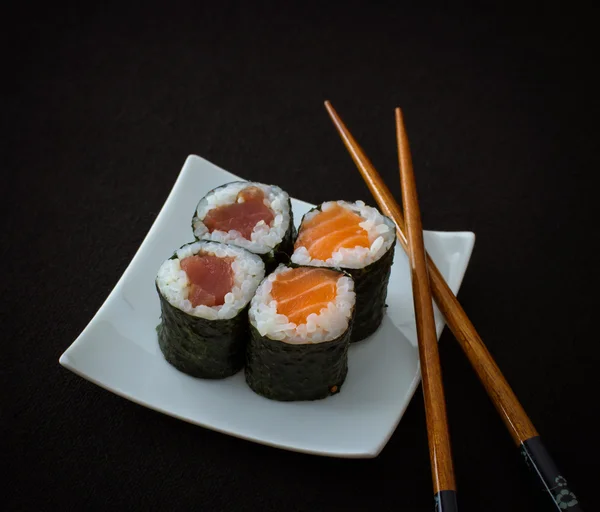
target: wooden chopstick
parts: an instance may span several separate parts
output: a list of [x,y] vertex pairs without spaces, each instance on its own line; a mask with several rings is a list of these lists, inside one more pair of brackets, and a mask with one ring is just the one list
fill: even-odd
[[[481,382],[514,441],[520,448],[528,465],[539,479],[559,510],[582,511],[575,496],[569,489],[565,480],[545,448],[537,431],[462,307],[431,258],[427,254],[427,262],[432,295],[451,330]],[[403,215],[395,199],[375,168],[338,115],[329,101],[325,101],[325,106],[341,138],[382,212],[393,220],[396,224],[399,242],[408,254],[408,248]]]
[[442,378],[432,300],[423,237],[420,211],[412,161],[401,110],[396,108],[396,126],[402,197],[410,261],[413,296],[425,408],[431,467],[434,489],[435,510],[453,511],[458,509],[456,499],[456,489]]

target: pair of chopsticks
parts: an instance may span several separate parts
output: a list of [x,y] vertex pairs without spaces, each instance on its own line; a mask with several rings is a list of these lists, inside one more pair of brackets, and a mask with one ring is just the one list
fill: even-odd
[[537,431],[454,294],[424,248],[420,213],[410,149],[401,110],[396,108],[396,126],[404,217],[397,202],[368,158],[335,111],[330,102],[326,101],[325,106],[343,142],[380,208],[396,225],[399,242],[408,255],[410,262],[426,418],[436,511],[457,511],[456,489],[446,414],[446,409],[431,297],[433,296],[448,325],[476,373],[527,463],[559,511],[582,512],[577,499],[544,446]]

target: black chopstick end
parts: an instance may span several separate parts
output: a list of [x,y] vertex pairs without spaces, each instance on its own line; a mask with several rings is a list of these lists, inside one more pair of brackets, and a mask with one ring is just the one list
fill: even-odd
[[561,474],[549,453],[546,449],[539,436],[534,436],[521,443],[521,452],[528,466],[541,482],[543,488],[551,497],[558,510],[565,510],[571,512],[582,512],[582,509],[575,495],[569,488],[566,479]]
[[435,508],[435,512],[458,512],[458,507],[456,497],[456,491],[452,490],[444,490],[440,491],[434,495]]

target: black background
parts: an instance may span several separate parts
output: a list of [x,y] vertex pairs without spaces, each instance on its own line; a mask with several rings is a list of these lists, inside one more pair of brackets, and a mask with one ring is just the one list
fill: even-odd
[[[93,316],[123,272],[153,222],[188,154],[198,154],[245,178],[280,184],[293,196],[315,203],[334,198],[372,200],[325,113],[322,101],[330,99],[396,195],[399,191],[393,113],[397,105],[404,109],[426,229],[475,231],[478,240],[459,297],[582,503],[591,511],[597,464],[597,298],[591,291],[597,283],[597,259],[593,250],[598,218],[592,176],[598,172],[597,89],[592,77],[597,61],[592,49],[594,13],[550,9],[414,9],[402,4],[375,7],[356,3],[263,5],[198,4],[107,8],[100,5],[63,9],[21,4],[9,19],[3,116],[2,223],[2,419],[3,465],[8,468],[8,510],[260,510],[269,511],[386,510],[423,511],[432,509],[431,477],[420,388],[385,450],[374,460],[340,460],[290,453],[239,440],[156,413],[111,394],[59,367],[58,359]],[[440,341],[461,510],[552,510],[545,497],[533,486],[510,437],[448,330]]]

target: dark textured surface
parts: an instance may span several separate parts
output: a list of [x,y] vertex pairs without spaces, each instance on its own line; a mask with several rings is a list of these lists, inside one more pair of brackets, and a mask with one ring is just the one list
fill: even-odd
[[[272,250],[265,254],[259,254],[264,262],[267,274],[273,271],[280,264],[288,264],[293,251],[293,247],[297,232],[293,212],[291,208],[291,200],[288,198],[288,207],[290,214],[290,222],[280,243],[275,246]],[[195,211],[192,218],[192,230],[194,229],[194,225],[198,220],[197,214]]]
[[240,371],[244,365],[246,348],[249,336],[247,317],[248,305],[233,318],[226,320],[210,320],[191,316],[171,305],[159,292],[161,308],[161,321],[157,329],[159,346],[163,355],[168,362],[181,371],[195,377],[218,379],[228,377]]
[[363,340],[375,332],[380,326],[386,310],[386,301],[390,275],[396,248],[395,241],[386,253],[377,261],[362,269],[342,269],[353,277],[355,283],[356,301],[356,319],[352,332],[351,341],[355,342]]
[[[4,349],[0,373],[2,461],[7,473],[3,504],[6,510],[69,510],[336,511],[340,510],[431,511],[432,490],[421,392],[417,392],[386,448],[375,460],[336,460],[284,452],[208,431],[128,402],[60,368],[58,358],[91,319],[121,275],[152,224],[188,154],[196,153],[245,178],[278,183],[296,197],[317,204],[334,196],[369,201],[370,195],[334,130],[321,102],[329,98],[399,199],[393,108],[403,106],[426,229],[475,231],[478,240],[459,297],[585,510],[593,510],[600,452],[597,439],[598,327],[598,257],[594,249],[598,220],[599,118],[595,44],[597,14],[571,4],[463,11],[455,4],[443,11],[425,4],[418,11],[401,2],[375,7],[353,2],[267,6],[253,2],[241,9],[225,1],[206,4],[130,7],[124,2],[111,11],[104,3],[85,3],[67,10],[55,3],[21,4],[3,11],[5,43],[0,226],[3,294],[0,321]],[[532,483],[520,455],[449,331],[444,332],[440,344],[461,511],[548,511],[546,499]]]
[[[380,327],[386,308],[387,291],[395,252],[396,237],[394,233],[394,242],[386,253],[377,261],[361,269],[351,269],[343,267],[339,269],[351,275],[355,283],[356,301],[356,316],[351,336],[351,342],[357,342],[363,340],[372,334]],[[376,207],[375,201],[367,201],[368,205]],[[304,217],[297,231],[302,232]],[[321,203],[311,210],[321,209]],[[334,196],[328,200],[338,200]]]
[[348,372],[348,350],[352,329],[352,321],[347,330],[339,337],[328,342],[309,344],[287,344],[262,336],[254,326],[250,325],[250,339],[247,351],[247,361],[244,369],[246,382],[256,393],[273,400],[288,401],[319,400],[341,392]]

